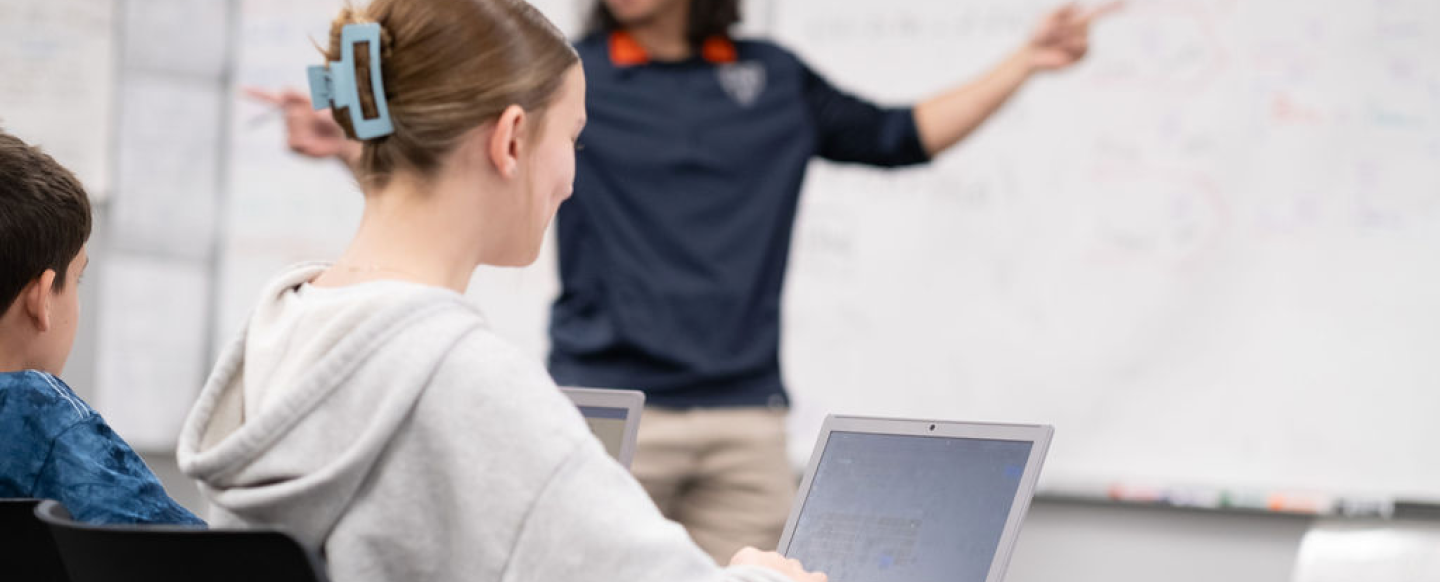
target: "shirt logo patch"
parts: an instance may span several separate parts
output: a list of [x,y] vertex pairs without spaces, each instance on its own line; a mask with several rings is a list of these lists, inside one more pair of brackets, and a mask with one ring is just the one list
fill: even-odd
[[745,62],[732,64],[719,67],[717,73],[721,86],[725,91],[735,102],[743,107],[748,107],[754,104],[765,89],[766,83],[766,71],[762,63],[755,62]]

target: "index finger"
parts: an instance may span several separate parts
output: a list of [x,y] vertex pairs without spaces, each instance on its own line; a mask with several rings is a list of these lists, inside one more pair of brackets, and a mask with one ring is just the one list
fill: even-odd
[[247,86],[242,88],[243,94],[252,99],[273,105],[282,105],[284,98],[280,93],[252,86]]
[[286,89],[278,91],[273,91],[252,87],[246,87],[242,90],[247,96],[260,102],[280,108],[289,108],[296,105],[303,105],[307,106],[311,104],[309,95],[300,92],[293,89]]

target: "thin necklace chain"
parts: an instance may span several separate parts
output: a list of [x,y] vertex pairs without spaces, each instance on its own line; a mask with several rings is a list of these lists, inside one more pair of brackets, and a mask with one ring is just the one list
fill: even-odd
[[384,273],[400,275],[412,278],[418,278],[415,274],[407,271],[376,265],[363,264],[357,265],[342,263],[335,263],[332,267],[339,268],[350,273]]

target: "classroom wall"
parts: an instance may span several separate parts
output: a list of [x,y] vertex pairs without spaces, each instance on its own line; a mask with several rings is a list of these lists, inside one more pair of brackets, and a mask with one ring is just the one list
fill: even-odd
[[102,407],[116,429],[140,450],[167,450],[172,448],[185,414],[209,368],[213,288],[222,189],[225,116],[232,100],[229,85],[230,0],[126,0],[115,3],[118,27],[115,36],[116,75],[112,191],[101,217],[106,227],[102,262],[98,263],[97,299],[89,305],[96,312],[93,402]]

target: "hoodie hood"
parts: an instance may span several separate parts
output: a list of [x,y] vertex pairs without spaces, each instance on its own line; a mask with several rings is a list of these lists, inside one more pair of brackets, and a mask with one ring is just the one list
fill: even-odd
[[327,265],[310,264],[293,267],[267,286],[246,327],[222,354],[183,427],[177,452],[180,469],[198,482],[212,505],[212,522],[282,525],[314,548],[320,545],[362,489],[362,484],[405,422],[452,345],[484,323],[475,307],[454,291],[386,280],[341,288],[312,288],[306,284],[326,269]]

